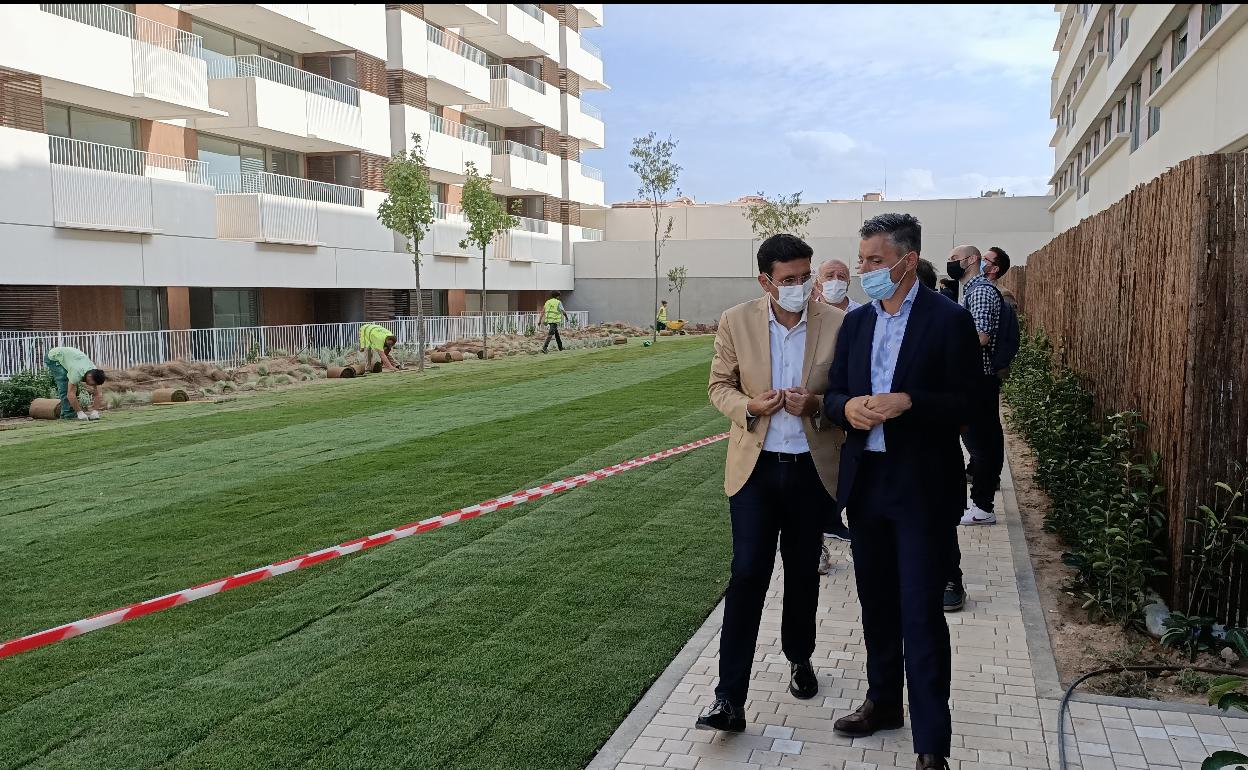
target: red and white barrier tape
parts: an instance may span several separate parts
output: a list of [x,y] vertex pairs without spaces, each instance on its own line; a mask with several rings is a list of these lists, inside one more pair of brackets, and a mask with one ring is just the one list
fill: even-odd
[[594,471],[503,496],[334,546],[219,579],[191,588],[133,604],[84,619],[0,643],[0,659],[46,646],[126,621],[178,606],[236,588],[275,577],[329,560],[444,527],[525,502],[553,495],[724,440],[729,434],[723,433]]

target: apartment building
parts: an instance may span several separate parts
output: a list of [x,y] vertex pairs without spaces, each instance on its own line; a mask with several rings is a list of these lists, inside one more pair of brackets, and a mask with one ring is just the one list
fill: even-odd
[[1242,4],[1057,4],[1060,24],[1053,48],[1060,53],[1052,78],[1051,116],[1057,123],[1050,143],[1056,155],[1053,174],[1055,231],[1061,232],[1116,202],[1134,187],[1152,179],[1180,161],[1199,154],[1248,150],[1248,109],[1244,81],[1248,74],[1248,7]]
[[[584,162],[584,152],[604,146],[603,115],[581,96],[606,87],[601,54],[581,32],[602,25],[602,5],[464,4],[11,4],[0,8],[0,330],[150,330],[351,321],[413,313],[418,302],[437,315],[480,310],[481,256],[458,247],[467,230],[459,206],[467,162],[496,178],[495,192],[521,217],[518,225],[486,251],[490,310],[535,309],[550,289],[572,289],[572,244],[601,235],[580,225],[582,211],[604,205],[602,174]],[[438,218],[425,242],[420,296],[402,242],[376,221],[386,161],[410,144],[417,134],[430,166]]]

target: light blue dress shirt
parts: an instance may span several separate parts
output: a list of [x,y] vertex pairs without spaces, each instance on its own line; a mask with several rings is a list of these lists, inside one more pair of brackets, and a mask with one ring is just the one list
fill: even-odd
[[[871,386],[873,394],[890,392],[900,349],[902,345],[912,307],[920,285],[916,280],[897,313],[890,315],[883,309],[880,301],[876,300],[871,303],[877,316],[874,330],[871,353]],[[866,451],[886,452],[884,426],[882,422],[870,430],[866,444]]]
[[[771,370],[771,389],[782,389],[800,386],[805,350],[807,326],[807,311],[803,310],[800,320],[792,329],[787,329],[776,319],[771,301],[768,305]],[[766,451],[795,454],[808,453],[810,449],[803,427],[802,418],[791,415],[782,408],[771,416],[762,449]]]

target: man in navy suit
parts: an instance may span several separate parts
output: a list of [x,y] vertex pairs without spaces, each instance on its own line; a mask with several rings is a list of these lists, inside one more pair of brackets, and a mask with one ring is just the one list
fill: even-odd
[[951,531],[961,516],[965,492],[959,428],[967,422],[979,345],[974,324],[967,310],[923,288],[915,280],[921,245],[921,224],[908,214],[883,214],[866,221],[860,231],[859,270],[864,290],[874,301],[846,315],[839,334],[825,398],[825,414],[849,433],[842,454],[836,499],[847,506],[867,657],[868,693],[860,709],[834,723],[835,731],[855,738],[903,726],[903,675],[908,684],[913,744],[920,770],[946,769],[951,744],[950,691],[951,651],[942,605]]

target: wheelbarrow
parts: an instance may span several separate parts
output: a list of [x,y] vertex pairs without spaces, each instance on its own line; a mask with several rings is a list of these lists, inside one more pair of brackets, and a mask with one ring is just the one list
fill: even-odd
[[685,334],[682,330],[687,321],[683,320],[672,320],[667,322],[666,328],[674,333]]

